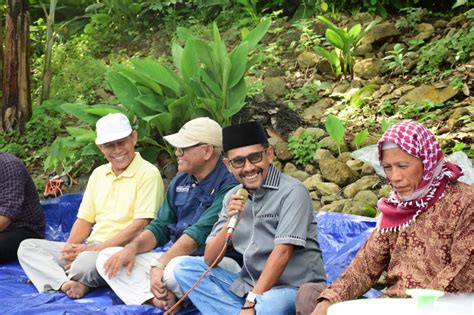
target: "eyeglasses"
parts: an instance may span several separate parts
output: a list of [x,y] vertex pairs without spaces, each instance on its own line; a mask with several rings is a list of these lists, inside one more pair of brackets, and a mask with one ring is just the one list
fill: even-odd
[[176,148],[176,154],[179,156],[181,156],[185,154],[185,152],[192,148],[195,148],[200,146],[207,145],[206,143],[197,143],[199,144],[195,144],[195,145],[183,148]]
[[264,150],[257,152],[255,152],[243,157],[239,156],[228,160],[232,167],[237,168],[241,168],[245,166],[246,160],[248,160],[251,164],[255,164],[261,162],[263,158],[263,154],[266,150],[265,148]]

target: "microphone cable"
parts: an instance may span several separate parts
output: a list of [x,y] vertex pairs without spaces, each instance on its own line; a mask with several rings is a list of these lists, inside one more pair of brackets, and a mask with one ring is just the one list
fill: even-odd
[[214,268],[224,255],[227,249],[230,239],[229,239],[224,245],[220,253],[208,268],[199,278],[174,305],[167,310],[165,311],[164,315],[174,314],[172,312],[178,307],[191,292],[201,281],[211,270],[213,268]]

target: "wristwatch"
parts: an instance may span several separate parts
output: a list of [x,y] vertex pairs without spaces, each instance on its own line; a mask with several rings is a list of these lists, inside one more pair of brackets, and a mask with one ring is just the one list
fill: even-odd
[[149,266],[151,267],[149,268],[155,268],[155,267],[162,270],[165,270],[166,266],[167,265],[163,264],[157,260]]
[[251,291],[249,291],[246,297],[246,301],[252,303],[256,304],[256,297],[259,295]]

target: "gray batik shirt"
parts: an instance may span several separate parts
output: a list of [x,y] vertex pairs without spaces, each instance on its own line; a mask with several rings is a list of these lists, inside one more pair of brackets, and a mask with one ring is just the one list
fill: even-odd
[[[281,173],[272,165],[263,184],[246,203],[242,217],[233,234],[232,244],[236,251],[243,255],[243,264],[240,276],[231,286],[230,290],[241,298],[254,287],[264,268],[265,264],[275,245],[282,244],[290,244],[296,247],[287,266],[274,287],[298,287],[307,282],[324,282],[326,277],[321,252],[317,238],[316,223],[314,219],[310,196],[307,190],[300,181]],[[227,222],[227,206],[232,196],[242,186],[238,185],[227,193],[223,201],[223,206],[219,218],[207,240],[211,240]]]

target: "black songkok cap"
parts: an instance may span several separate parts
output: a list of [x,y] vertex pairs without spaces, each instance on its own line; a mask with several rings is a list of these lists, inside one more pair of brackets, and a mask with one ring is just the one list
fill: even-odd
[[226,127],[222,129],[223,137],[223,148],[224,152],[237,148],[258,144],[261,144],[268,147],[268,140],[266,134],[262,125],[258,122],[250,122]]

